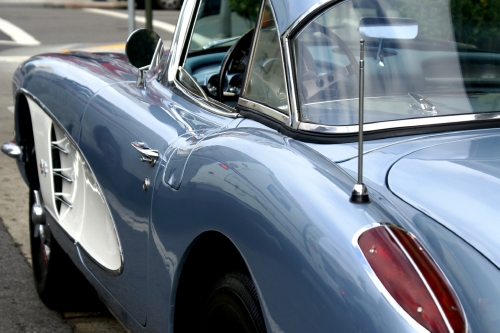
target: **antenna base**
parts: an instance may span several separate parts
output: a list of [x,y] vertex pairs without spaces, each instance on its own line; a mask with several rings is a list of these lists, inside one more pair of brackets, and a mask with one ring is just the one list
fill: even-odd
[[358,204],[362,204],[369,203],[370,201],[367,191],[367,189],[365,185],[361,183],[362,184],[355,184],[351,195],[349,201],[352,203]]

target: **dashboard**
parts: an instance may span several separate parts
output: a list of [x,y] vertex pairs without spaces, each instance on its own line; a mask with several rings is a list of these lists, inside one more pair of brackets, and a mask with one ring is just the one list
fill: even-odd
[[197,82],[200,86],[211,98],[217,98],[217,92],[219,85],[219,78],[222,65],[228,52],[232,52],[231,57],[225,80],[223,90],[231,95],[238,96],[241,94],[244,73],[249,61],[249,44],[248,47],[226,50],[224,52],[218,51],[211,53],[190,56],[185,60],[184,68]]

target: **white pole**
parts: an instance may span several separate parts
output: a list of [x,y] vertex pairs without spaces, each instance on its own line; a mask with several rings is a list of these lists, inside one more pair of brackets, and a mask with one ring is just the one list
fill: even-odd
[[128,12],[128,35],[130,35],[134,30],[135,32],[135,0],[127,0]]

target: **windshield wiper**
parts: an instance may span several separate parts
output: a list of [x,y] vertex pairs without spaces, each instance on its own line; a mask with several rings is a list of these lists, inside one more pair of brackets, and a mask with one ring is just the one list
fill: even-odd
[[419,111],[423,114],[430,115],[434,116],[438,114],[438,112],[435,105],[432,104],[428,99],[421,95],[416,93],[410,92],[408,94],[413,101],[410,105],[411,108],[415,110]]
[[233,37],[217,40],[212,41],[203,46],[202,49],[206,50],[216,46],[222,45],[229,42],[239,39],[242,36],[237,36]]

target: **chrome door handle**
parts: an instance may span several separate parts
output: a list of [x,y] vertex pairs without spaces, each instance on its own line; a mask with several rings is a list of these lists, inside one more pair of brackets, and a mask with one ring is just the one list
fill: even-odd
[[151,148],[144,142],[132,142],[131,145],[138,151],[142,154],[140,161],[148,163],[150,166],[154,166],[159,156],[159,151]]

